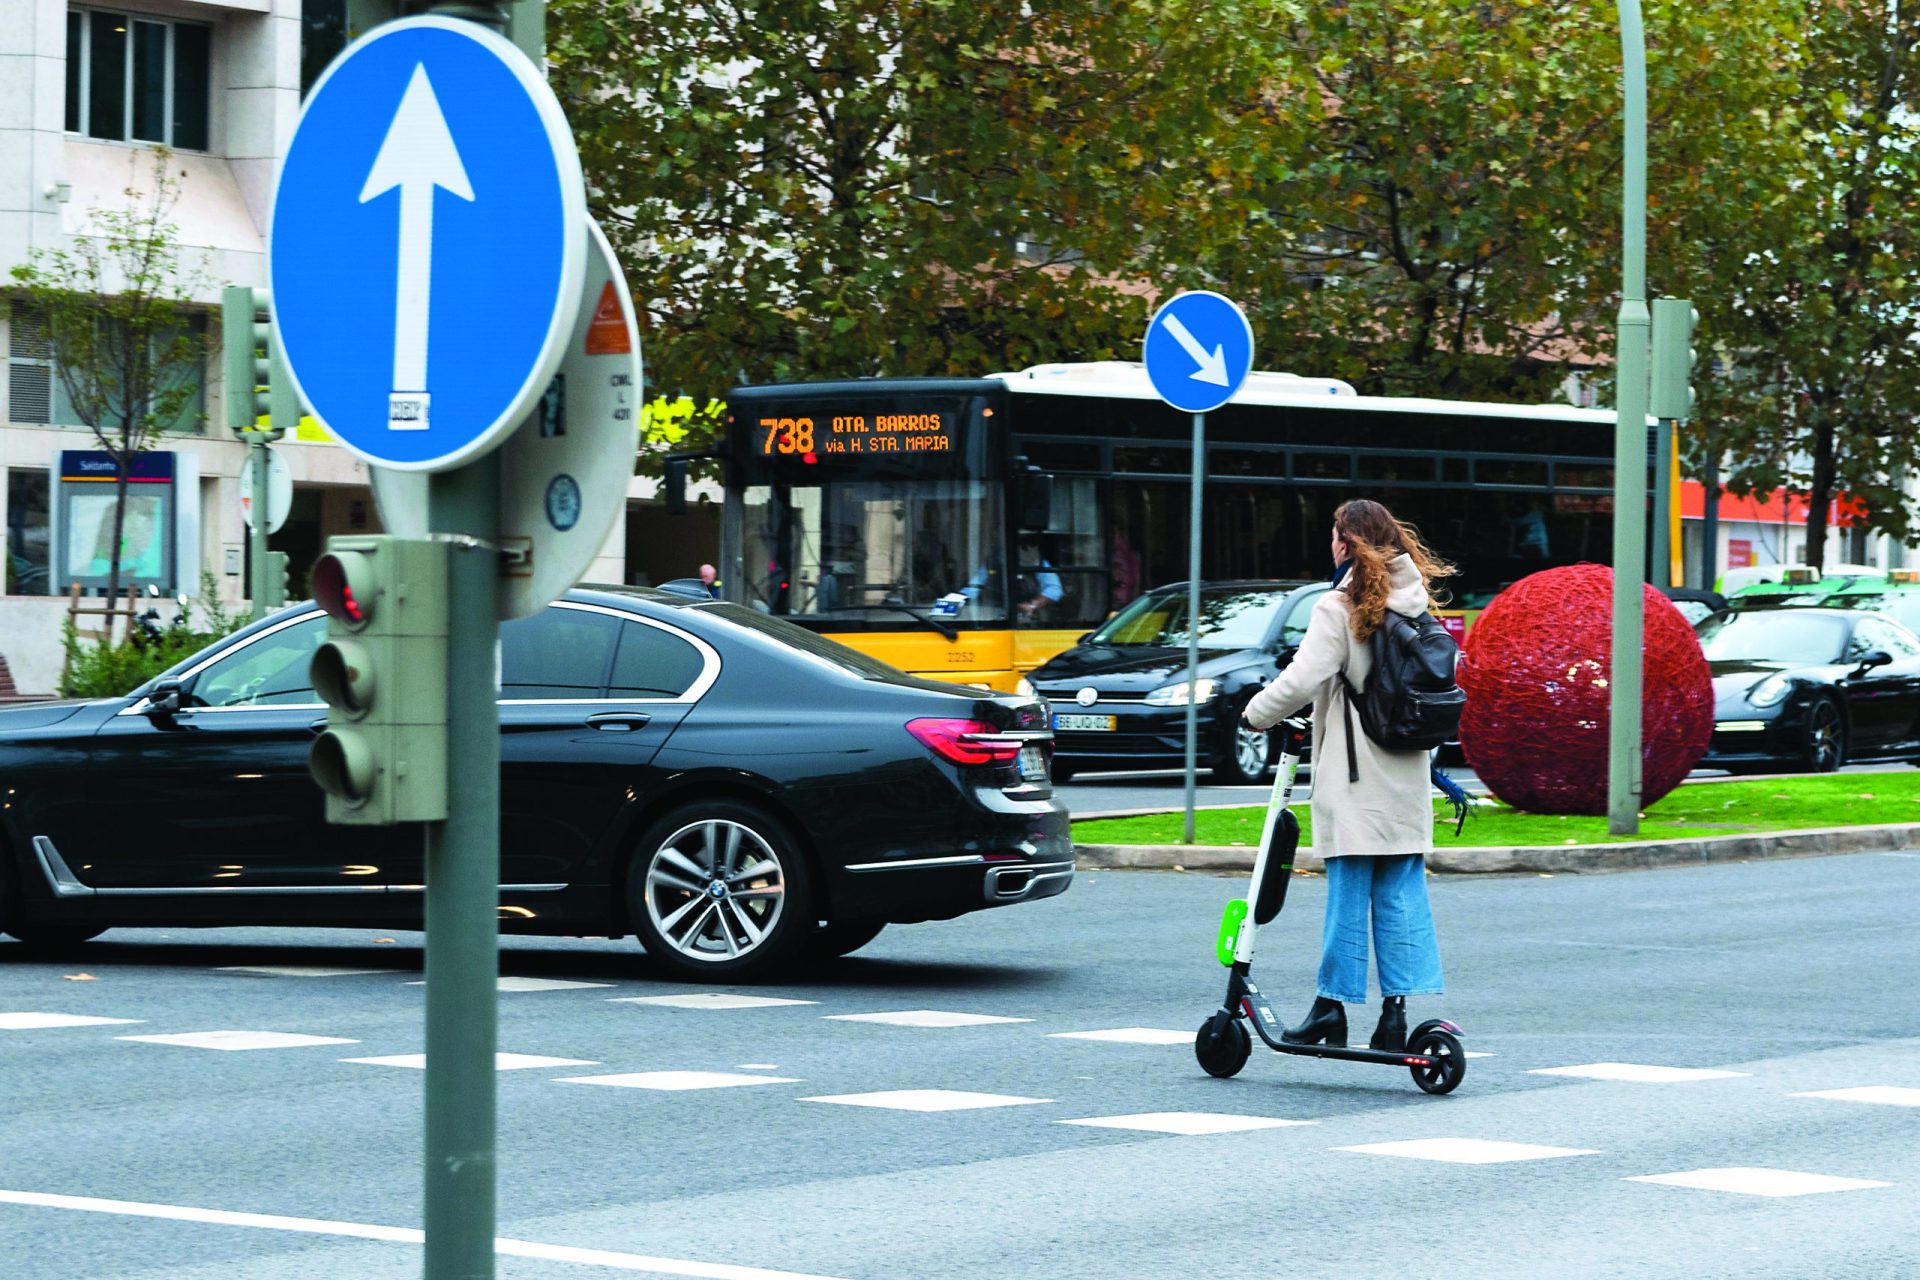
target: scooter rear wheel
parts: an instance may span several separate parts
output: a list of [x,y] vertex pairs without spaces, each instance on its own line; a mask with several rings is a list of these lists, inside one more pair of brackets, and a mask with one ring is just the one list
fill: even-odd
[[1452,1033],[1436,1028],[1422,1028],[1408,1045],[1408,1052],[1433,1059],[1431,1066],[1409,1066],[1414,1082],[1425,1092],[1434,1095],[1444,1095],[1454,1090],[1464,1077],[1466,1063],[1463,1045]]
[[1224,1009],[1209,1017],[1196,1034],[1195,1051],[1199,1065],[1209,1074],[1217,1078],[1229,1078],[1237,1074],[1248,1060],[1251,1050],[1251,1037],[1244,1023]]

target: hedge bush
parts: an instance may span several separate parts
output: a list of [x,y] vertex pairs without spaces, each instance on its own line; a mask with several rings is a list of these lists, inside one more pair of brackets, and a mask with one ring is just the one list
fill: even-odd
[[[102,698],[123,696],[165,670],[236,629],[243,620],[225,610],[216,597],[217,581],[210,573],[202,577],[200,598],[183,607],[157,636],[149,637],[135,627],[132,635],[116,640],[83,640],[77,633],[71,617],[63,626],[64,664],[57,692],[64,698]],[[196,609],[201,619],[198,627],[191,620]]]

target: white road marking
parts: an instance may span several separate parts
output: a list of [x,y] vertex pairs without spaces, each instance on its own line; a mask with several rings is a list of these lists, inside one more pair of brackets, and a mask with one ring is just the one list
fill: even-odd
[[1468,1138],[1433,1138],[1339,1147],[1335,1150],[1465,1164],[1487,1164],[1599,1154],[1593,1150]]
[[1158,1045],[1190,1044],[1194,1038],[1193,1032],[1176,1030],[1136,1027],[1123,1028],[1063,1033],[1051,1033],[1048,1038],[1074,1039],[1107,1042]]
[[1313,1121],[1199,1112],[1159,1112],[1055,1121],[1060,1124],[1154,1132],[1182,1135],[1203,1135],[1273,1128],[1311,1125]]
[[844,1015],[825,1015],[825,1020],[851,1021],[926,1028],[947,1028],[993,1024],[1026,1023],[1033,1019],[928,1010],[905,1010],[890,1012]]
[[1857,1087],[1790,1094],[1794,1097],[1807,1097],[1886,1105],[1907,1106],[1920,1106],[1920,1089],[1895,1086],[1862,1086]]
[[1889,1187],[1891,1183],[1753,1167],[1728,1167],[1703,1169],[1665,1174],[1630,1177],[1623,1180],[1768,1197],[1784,1197]]
[[[0,1203],[332,1236],[398,1243],[424,1244],[424,1233],[420,1229],[381,1225],[9,1190],[0,1190]],[[721,1263],[711,1263],[500,1238],[494,1240],[497,1254],[600,1266],[623,1271],[690,1277],[700,1280],[836,1280],[827,1276]]]
[[1751,1073],[1713,1069],[1682,1068],[1628,1063],[1603,1062],[1590,1064],[1529,1070],[1529,1074],[1647,1083],[1669,1083],[1746,1077]]
[[226,1051],[256,1050],[361,1043],[357,1040],[290,1033],[237,1030],[216,1030],[204,1032],[116,1037],[122,1040]]
[[[565,979],[516,979],[516,977],[503,977],[499,983],[499,990],[588,990],[589,986],[611,986],[615,983],[571,983]],[[426,986],[426,980],[411,982],[406,986]]]
[[143,1020],[68,1014],[29,1012],[0,1012],[0,1030],[26,1030],[119,1024],[134,1024]]
[[220,966],[214,971],[225,973],[241,973],[271,976],[313,978],[391,974],[405,970],[290,965],[286,966]]
[[1498,1055],[1490,1051],[1483,1051],[1463,1050],[1463,1057],[1471,1059],[1474,1058],[1484,1058]]
[[1054,1100],[1048,1099],[942,1089],[898,1090],[804,1098],[803,1101],[919,1112],[939,1112],[1046,1103]]
[[726,1010],[735,1009],[814,1005],[818,1001],[739,994],[727,992],[700,992],[671,995],[614,998],[608,1002],[630,1003],[668,1007]]
[[[586,1065],[599,1065],[598,1061],[501,1052],[495,1054],[497,1070],[564,1067]],[[414,1054],[341,1059],[342,1062],[416,1069],[424,1069],[426,1065],[426,1054]]]
[[799,1083],[797,1079],[720,1072],[667,1070],[659,1071],[560,1078],[558,1082],[667,1091],[681,1091],[783,1083]]
[[778,1069],[777,1064],[765,1063],[750,1063],[748,1064],[739,1064],[739,1070],[769,1071]]

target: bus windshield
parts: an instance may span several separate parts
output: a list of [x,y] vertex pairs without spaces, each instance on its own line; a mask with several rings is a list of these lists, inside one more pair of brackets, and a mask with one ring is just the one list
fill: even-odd
[[829,480],[816,485],[752,485],[744,491],[744,596],[748,602],[777,616],[850,621],[874,620],[898,630],[900,605],[957,623],[1004,622],[1010,609],[1004,568],[1007,554],[1000,482],[977,479]]
[[[1212,648],[1241,649],[1257,647],[1264,642],[1275,613],[1287,595],[1289,588],[1202,588],[1199,643]],[[1090,636],[1089,643],[1113,646],[1180,646],[1188,643],[1188,591],[1184,588],[1152,592],[1139,598]]]

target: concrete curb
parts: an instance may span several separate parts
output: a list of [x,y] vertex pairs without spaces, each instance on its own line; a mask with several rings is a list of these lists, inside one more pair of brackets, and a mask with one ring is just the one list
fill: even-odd
[[[1867,852],[1897,852],[1920,848],[1920,824],[1894,824],[1774,832],[1754,835],[1662,840],[1607,845],[1508,847],[1454,847],[1437,849],[1427,860],[1432,871],[1449,873],[1516,873],[1581,874],[1782,858],[1814,857]],[[1251,872],[1255,850],[1246,846],[1122,845],[1081,845],[1075,847],[1079,870],[1132,869]],[[1325,863],[1310,849],[1301,849],[1294,862],[1297,870],[1318,871]]]

